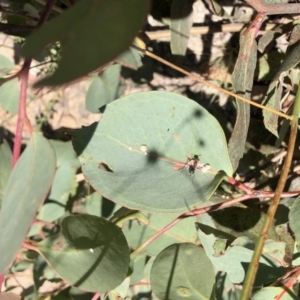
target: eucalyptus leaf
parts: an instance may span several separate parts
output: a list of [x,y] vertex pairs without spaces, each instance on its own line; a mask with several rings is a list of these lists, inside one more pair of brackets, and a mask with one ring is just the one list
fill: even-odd
[[120,228],[102,218],[87,215],[67,216],[62,222],[62,234],[52,236],[38,244],[38,251],[55,271],[64,279],[73,285],[87,291],[96,292],[107,292],[113,289],[122,283],[127,274],[129,265],[129,249],[125,238]]
[[60,41],[62,45],[61,57],[56,70],[51,76],[40,81],[38,85],[58,85],[68,82],[85,75],[116,58],[116,56],[125,51],[132,41],[143,23],[149,8],[149,1],[131,0],[126,0],[122,1],[116,0],[105,1],[91,0],[86,1],[77,1],[67,10],[57,17],[51,20],[39,29],[32,33],[26,40],[21,52],[27,58],[32,57],[39,53],[48,45]]
[[184,243],[180,244],[173,244],[162,251],[156,258],[153,264],[150,277],[151,284],[154,294],[161,299],[172,299],[177,300],[186,298],[197,300],[210,299],[215,281],[215,276],[212,264],[206,255],[203,249],[191,243]]
[[[226,175],[232,175],[232,168],[229,160],[224,133],[216,119],[197,103],[175,93],[163,92],[144,92],[133,94],[108,104],[103,117],[100,122],[90,125],[74,132],[73,146],[78,155],[85,177],[94,189],[110,200],[128,208],[153,212],[162,212],[175,213],[187,211],[199,206],[209,199],[219,184]],[[194,157],[198,155],[202,165],[191,177],[186,166],[187,156]],[[206,172],[201,171],[204,165],[209,165],[210,170]],[[178,170],[178,164],[182,170]]]

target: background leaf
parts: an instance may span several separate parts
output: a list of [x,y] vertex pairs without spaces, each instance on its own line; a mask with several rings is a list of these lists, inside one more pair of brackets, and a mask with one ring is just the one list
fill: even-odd
[[[80,166],[79,161],[73,149],[71,142],[66,142],[51,140],[49,140],[53,148],[54,148],[57,160],[57,167],[51,190],[46,200],[46,202],[41,208],[38,213],[37,218],[39,220],[50,222],[56,221],[63,216],[66,212],[66,206],[69,199],[72,193],[74,193],[77,186],[75,175],[77,171]],[[40,231],[45,224],[39,223],[35,223],[31,228],[27,236],[32,236],[40,233]]]
[[129,249],[125,238],[120,228],[100,217],[85,215],[66,217],[61,223],[63,235],[59,234],[55,236],[50,237],[37,245],[40,253],[51,266],[61,277],[75,286],[87,291],[96,292],[107,292],[121,284],[127,275],[129,264]]
[[[173,93],[163,92],[147,92],[143,93],[135,93],[107,105],[104,116],[99,123],[95,123],[76,132],[73,141],[74,150],[78,153],[84,175],[94,188],[105,197],[125,207],[152,212],[184,212],[198,206],[208,200],[226,173],[231,176],[232,171],[228,156],[224,134],[216,120],[204,108],[182,96]],[[173,168],[176,163],[180,163],[182,167],[186,165],[186,155],[195,155],[201,155],[201,162],[210,164],[211,171],[204,173],[197,169],[194,176],[189,176],[187,168],[182,171],[175,171]],[[140,150],[146,147],[147,152]]]
[[6,187],[11,171],[12,153],[12,152],[9,145],[5,139],[4,139],[0,145],[0,207],[1,207],[4,191]]
[[34,132],[27,147],[19,159],[10,176],[5,190],[0,215],[0,239],[1,239],[0,250],[2,254],[0,262],[0,269],[2,273],[11,262],[19,249],[29,229],[38,209],[44,200],[50,188],[56,169],[56,160],[54,151],[49,142],[43,137]]
[[[169,230],[161,236],[156,239],[149,245],[145,248],[143,252],[151,256],[155,256],[165,248],[172,244],[182,242],[189,242],[194,243],[198,240],[197,234],[195,230],[195,218],[191,217],[183,220],[174,226]],[[158,214],[146,214],[146,216],[149,220],[149,224],[145,225],[141,224],[136,221],[124,223],[123,231],[128,242],[133,249],[137,248],[165,226],[171,222],[175,219],[174,215],[166,215],[163,217]]]
[[295,300],[299,299],[296,295],[292,289],[287,289],[280,287],[265,287],[260,290],[252,295],[251,299],[256,300],[267,299],[271,299],[290,300]]
[[300,197],[297,197],[294,202],[290,210],[289,215],[289,223],[290,227],[294,233],[295,234],[296,246],[299,253],[300,251],[300,222],[299,218],[300,208]]
[[65,83],[87,74],[115,58],[127,48],[133,40],[143,23],[149,8],[149,1],[131,0],[120,1],[116,0],[107,1],[90,0],[86,1],[79,1],[65,12],[53,19],[28,37],[22,50],[22,54],[26,57],[32,57],[43,50],[43,48],[56,41],[60,41],[62,45],[61,59],[57,69],[53,75],[40,81],[39,85],[57,85]]
[[114,64],[105,69],[103,73],[100,77],[96,77],[92,80],[86,95],[86,109],[93,113],[100,113],[100,108],[116,99],[118,95],[118,90],[120,83],[120,76],[121,66],[118,64]]
[[187,243],[175,244],[168,247],[161,252],[156,258],[153,264],[150,277],[151,284],[154,294],[161,299],[198,299],[210,299],[215,281],[215,277],[213,267],[210,261],[202,249],[193,244]]
[[20,87],[18,79],[13,79],[8,81],[1,84],[0,89],[0,102],[3,109],[13,114],[15,114],[18,112]]
[[[257,55],[257,44],[255,38],[255,29],[251,29],[246,35],[244,30],[240,34],[240,48],[238,57],[232,76],[232,80],[233,86],[236,92],[237,93],[249,99],[250,100],[253,83],[254,73],[256,65]],[[243,157],[250,119],[250,105],[240,100],[236,100],[237,106],[237,113],[236,122],[230,139],[228,145],[230,157],[234,172],[237,168],[240,160]]]
[[186,52],[188,42],[191,28],[193,23],[193,6],[194,0],[172,0],[171,11],[170,29],[171,33],[171,51],[173,55],[179,55],[184,56]]
[[[229,279],[232,283],[242,283],[244,279],[245,273],[252,258],[254,246],[255,245],[253,241],[246,237],[240,237],[236,239],[231,243],[223,254],[216,257],[214,245],[218,238],[212,233],[207,234],[198,227],[198,232],[201,243],[207,255],[213,264],[216,271],[227,272]],[[281,242],[277,242],[269,248],[264,249],[263,254],[260,259],[260,263],[257,275],[255,281],[255,285],[265,284],[274,281],[285,273],[285,268],[280,264],[278,259],[273,252],[280,252],[281,256],[281,261],[282,263],[285,253],[285,243]],[[200,222],[214,228],[209,215],[207,214],[203,214],[198,217]]]

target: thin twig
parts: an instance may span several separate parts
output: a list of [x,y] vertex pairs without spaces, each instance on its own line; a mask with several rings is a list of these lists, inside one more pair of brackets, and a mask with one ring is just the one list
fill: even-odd
[[[192,27],[190,31],[190,35],[202,35],[216,33],[221,32],[225,33],[230,32],[239,32],[247,25],[244,23],[231,23],[229,24],[213,24],[209,26],[198,26]],[[166,30],[148,31],[144,32],[149,38],[151,40],[156,40],[162,38],[170,38],[171,36],[171,30],[167,29]],[[278,25],[269,23],[270,24],[263,25],[261,31],[261,32],[266,31],[268,31],[273,29]]]
[[[247,200],[259,198],[269,198],[274,197],[275,193],[274,192],[258,191],[253,190],[253,192],[250,196],[249,194],[245,195],[225,201],[224,202],[205,207],[197,209],[184,213],[161,229],[152,236],[145,242],[134,251],[133,251],[131,255],[131,259],[133,259],[141,252],[150,244],[160,236],[178,223],[182,220],[186,218],[195,216],[203,214],[209,212],[215,211],[229,207],[233,205]],[[283,198],[287,198],[295,196],[299,194],[299,192],[290,192],[286,193],[282,193],[281,196]]]
[[136,46],[132,46],[146,55],[172,68],[192,78],[197,81],[215,89],[223,93],[236,98],[252,105],[271,112],[284,118],[290,120],[292,119],[292,116],[287,115],[283,113],[262,105],[251,100],[243,97],[230,91],[228,91],[210,82],[209,82],[202,78],[189,72],[184,69],[179,67],[147,50],[142,49]]
[[295,147],[296,136],[297,136],[298,119],[300,108],[300,85],[299,85],[295,101],[292,119],[291,124],[290,137],[288,146],[287,155],[283,167],[277,188],[276,189],[273,201],[271,203],[267,214],[268,216],[265,221],[260,237],[257,242],[251,263],[247,271],[246,277],[244,281],[242,294],[240,300],[246,300],[250,299],[250,297],[259,264],[259,260],[261,256],[264,244],[267,237],[268,232],[272,223],[280,200],[289,172],[292,160]]

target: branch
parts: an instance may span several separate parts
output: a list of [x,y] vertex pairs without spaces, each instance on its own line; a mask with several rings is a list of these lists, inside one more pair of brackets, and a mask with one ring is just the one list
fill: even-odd
[[299,14],[300,12],[300,4],[291,3],[283,4],[268,4],[264,3],[264,0],[245,0],[247,3],[260,13],[265,13],[266,15],[287,14]]

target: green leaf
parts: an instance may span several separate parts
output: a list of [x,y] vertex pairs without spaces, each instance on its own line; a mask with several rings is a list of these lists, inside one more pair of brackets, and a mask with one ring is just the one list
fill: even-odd
[[300,209],[300,197],[297,197],[294,202],[290,210],[289,215],[289,223],[290,227],[294,233],[295,234],[296,246],[299,253],[300,251],[300,221],[299,217]]
[[129,264],[129,249],[125,238],[120,228],[100,217],[85,215],[66,217],[62,222],[62,234],[51,237],[43,241],[37,245],[40,253],[50,265],[61,277],[72,285],[91,292],[106,292],[111,290],[121,284],[127,275]]
[[299,299],[292,289],[288,289],[280,287],[265,287],[260,290],[252,295],[251,298],[252,300],[271,299],[290,300],[295,300]]
[[40,81],[37,85],[57,85],[65,83],[85,75],[112,60],[129,46],[143,23],[149,8],[149,0],[142,1],[138,0],[126,0],[122,1],[116,0],[107,1],[90,0],[86,1],[76,1],[76,4],[59,16],[53,19],[31,35],[26,41],[21,53],[26,57],[32,57],[43,50],[43,48],[57,41],[61,41],[62,47],[61,58],[57,69],[53,75]]
[[[53,147],[54,148],[57,160],[57,168],[53,183],[49,194],[47,198],[47,202],[41,207],[37,216],[37,219],[43,221],[52,222],[64,216],[66,212],[66,204],[77,184],[75,176],[77,170],[80,166],[77,156],[73,149],[71,142],[65,142],[50,140],[50,142]],[[39,223],[35,223],[31,228],[28,234],[28,236],[39,234],[44,224]]]
[[5,139],[4,139],[2,143],[0,145],[0,207],[1,207],[4,191],[11,172],[12,153],[9,145]]
[[216,276],[215,293],[215,299],[220,300],[235,300],[240,299],[242,290],[241,286],[234,285],[229,279],[228,273],[224,272],[217,272]]
[[208,7],[211,12],[216,15],[224,18],[225,19],[230,19],[230,17],[221,5],[217,2],[213,0],[204,0],[205,3]]
[[86,97],[86,109],[93,113],[100,113],[100,108],[115,100],[118,94],[118,90],[120,82],[120,76],[121,66],[118,64],[114,64],[116,65],[109,66],[103,73],[100,77],[95,77],[92,81],[87,92]]
[[187,243],[181,244],[174,244],[163,250],[156,258],[151,271],[150,280],[153,291],[156,296],[161,299],[170,299],[174,300],[185,299],[191,299],[195,300],[210,299],[215,281],[215,277],[213,267],[210,261],[202,249],[193,244]]
[[43,137],[34,132],[27,147],[19,159],[10,176],[5,190],[0,215],[0,240],[1,238],[0,250],[2,254],[0,262],[0,271],[4,272],[11,262],[19,249],[29,229],[38,209],[46,197],[52,183],[56,168],[56,160],[54,151],[49,142]]
[[278,38],[282,35],[286,33],[290,32],[293,26],[292,22],[289,23],[285,24],[284,24],[277,27],[264,33],[259,39],[258,44],[258,52],[259,50],[262,54],[264,52],[268,45]]
[[[233,87],[237,93],[249,99],[250,100],[253,83],[254,73],[256,65],[257,55],[257,44],[255,38],[256,32],[252,29],[244,36],[245,31],[240,32],[240,48],[238,57],[232,76]],[[237,100],[237,116],[235,125],[230,139],[228,145],[230,157],[234,172],[237,168],[240,160],[244,154],[245,145],[248,132],[250,117],[250,105],[240,100]]]
[[[175,219],[174,215],[166,215],[162,216],[158,214],[148,214],[145,216],[149,219],[149,224],[143,225],[136,221],[132,222],[126,222],[123,228],[123,231],[129,244],[131,248],[136,249],[156,233]],[[155,256],[161,251],[165,248],[172,244],[182,242],[189,242],[193,243],[197,241],[197,236],[195,233],[195,218],[191,217],[183,220],[174,226],[166,232],[161,236],[156,239],[149,245],[144,249],[144,253],[146,253],[151,256]]]
[[173,0],[171,7],[171,20],[170,24],[171,38],[171,50],[173,55],[180,55],[184,56],[186,52],[188,42],[191,28],[193,23],[193,6],[194,0]]
[[[73,146],[79,157],[85,177],[95,189],[105,197],[125,207],[152,212],[165,212],[172,213],[188,211],[202,204],[208,200],[226,174],[231,175],[232,171],[228,155],[224,133],[216,119],[197,103],[175,93],[163,92],[144,92],[133,94],[113,102],[107,106],[104,116],[99,123],[95,123],[76,132],[73,141]],[[188,168],[186,168],[187,156],[199,155],[202,164],[210,164],[211,170],[205,173],[200,170],[195,170],[194,176],[189,176]],[[179,165],[182,169],[181,171],[175,171]]]
[[13,79],[8,81],[1,84],[0,89],[0,103],[3,109],[15,115],[18,111],[19,103],[20,85],[18,81],[18,79]]
[[288,55],[286,55],[286,57],[283,61],[273,80],[275,81],[279,79],[282,72],[285,72],[295,67],[299,62],[300,61],[299,56],[300,46],[300,42],[298,41],[297,43],[289,47]]
[[[205,234],[198,226],[198,232],[201,243],[207,255],[213,264],[216,271],[227,272],[229,279],[232,283],[239,283],[243,282],[246,270],[251,261],[255,244],[248,237],[239,237],[229,246],[223,255],[216,257],[214,246],[217,239],[213,234]],[[258,273],[256,278],[255,285],[258,285],[272,282],[284,274],[286,269],[282,265],[280,262],[282,262],[285,254],[285,243],[281,242],[268,241],[265,246],[263,253],[260,259]],[[212,226],[210,215],[204,214],[199,217],[199,221],[203,224]],[[275,256],[280,254],[280,260]]]
[[14,69],[15,66],[13,62],[12,62],[6,57],[2,55],[0,55],[0,78],[2,78],[7,75],[8,75],[10,71]]
[[130,276],[130,281],[131,285],[135,284],[142,280],[144,277],[144,271],[147,260],[147,255],[143,254],[140,254],[135,257],[133,265],[133,272]]
[[115,60],[115,61],[124,66],[132,69],[136,70],[143,65],[141,58],[141,54],[137,49],[130,47],[130,48],[118,56]]
[[80,166],[77,156],[73,149],[71,142],[65,142],[50,140],[50,142],[54,149],[56,154],[57,160],[57,170],[51,191],[48,197],[49,200],[56,201],[62,205],[66,205],[70,195],[75,183],[75,175],[77,171]]

